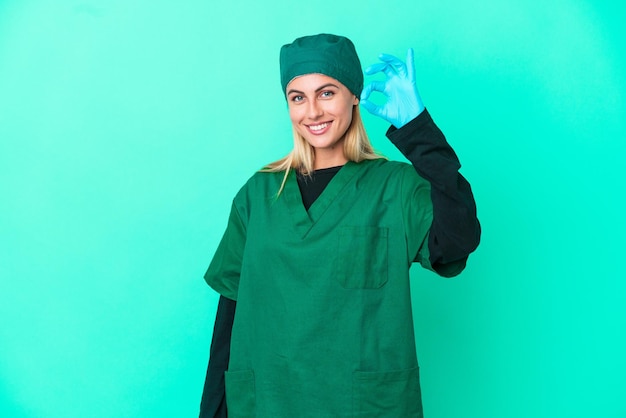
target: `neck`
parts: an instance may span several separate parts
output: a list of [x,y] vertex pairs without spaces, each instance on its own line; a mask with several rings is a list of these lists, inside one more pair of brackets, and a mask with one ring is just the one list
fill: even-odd
[[343,144],[340,143],[331,148],[316,148],[315,151],[314,170],[322,169],[327,168],[345,165],[348,161],[344,154],[343,149]]
[[328,158],[319,158],[316,152],[316,156],[313,169],[316,170],[338,166],[342,166],[346,164],[348,160],[342,155],[340,157]]

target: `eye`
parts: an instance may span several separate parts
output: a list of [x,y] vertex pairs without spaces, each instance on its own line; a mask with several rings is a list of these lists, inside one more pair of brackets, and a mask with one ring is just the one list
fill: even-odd
[[300,102],[304,99],[302,95],[295,95],[291,96],[291,101],[295,103],[299,103]]
[[319,95],[323,98],[332,98],[330,97],[334,96],[334,92],[327,90],[325,91],[324,91]]

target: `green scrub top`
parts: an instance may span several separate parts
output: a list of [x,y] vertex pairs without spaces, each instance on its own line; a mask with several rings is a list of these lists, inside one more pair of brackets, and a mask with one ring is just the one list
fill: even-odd
[[257,172],[235,196],[226,231],[205,276],[207,283],[223,296],[238,301],[232,333],[229,369],[226,374],[226,394],[229,417],[373,417],[422,417],[422,410],[409,285],[409,268],[414,260],[429,268],[427,238],[432,219],[431,187],[409,164],[378,159],[344,165],[307,212],[302,201],[295,174],[291,171],[281,194],[276,196],[285,173]]

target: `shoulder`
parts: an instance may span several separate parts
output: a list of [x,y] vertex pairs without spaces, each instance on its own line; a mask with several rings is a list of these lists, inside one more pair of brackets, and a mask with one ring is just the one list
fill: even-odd
[[405,162],[400,161],[390,160],[381,157],[376,159],[370,160],[365,160],[357,164],[368,170],[373,171],[389,171],[402,170],[407,167],[411,167],[411,165]]
[[425,180],[421,178],[415,169],[411,164],[406,162],[389,160],[382,158],[378,159],[364,161],[358,164],[363,166],[362,171],[367,176],[380,181],[384,180],[389,181],[396,182],[415,181],[420,182]]
[[247,181],[243,187],[256,187],[267,184],[271,184],[277,181],[282,181],[285,174],[285,171],[274,172],[259,170],[254,173]]
[[248,201],[252,199],[256,196],[264,196],[266,197],[275,196],[279,189],[285,175],[285,171],[277,172],[257,171],[248,179],[235,196],[235,201]]

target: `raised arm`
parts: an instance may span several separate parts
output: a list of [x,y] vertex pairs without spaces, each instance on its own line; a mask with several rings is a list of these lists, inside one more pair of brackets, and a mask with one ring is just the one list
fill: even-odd
[[[379,56],[381,62],[367,68],[364,73],[371,75],[380,72],[385,74],[386,80],[372,82],[365,87],[361,96],[361,105],[371,113],[388,121],[392,125],[386,135],[412,164],[420,176],[429,181],[431,185],[431,197],[433,208],[433,220],[429,233],[428,246],[430,264],[437,273],[446,277],[454,276],[462,271],[469,255],[479,244],[481,231],[476,212],[476,205],[469,183],[459,172],[461,165],[455,153],[425,108],[416,85],[413,50],[408,49],[406,63],[395,57],[384,53]],[[379,106],[368,100],[373,92],[381,92],[386,98],[386,102]]]

